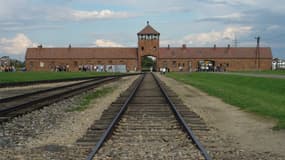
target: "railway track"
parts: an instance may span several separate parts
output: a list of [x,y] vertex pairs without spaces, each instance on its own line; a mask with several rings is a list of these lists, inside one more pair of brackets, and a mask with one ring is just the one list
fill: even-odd
[[34,85],[43,84],[59,83],[62,82],[80,81],[87,80],[96,79],[100,79],[110,77],[119,77],[126,76],[137,75],[137,73],[132,73],[128,74],[121,74],[109,76],[99,76],[87,77],[69,78],[61,79],[47,80],[29,81],[22,82],[4,83],[0,83],[0,88],[13,87],[18,87]]
[[13,87],[30,86],[30,85],[47,84],[53,83],[66,82],[75,81],[90,80],[96,78],[103,78],[108,76],[98,76],[96,77],[90,77],[74,78],[63,79],[47,80],[30,81],[21,82],[5,83],[0,83],[0,88]]
[[[85,136],[78,140],[77,143],[82,150],[89,154],[87,160],[98,159],[107,159],[109,158],[118,159],[202,159],[210,160],[211,159],[206,151],[194,135],[193,130],[202,132],[208,129],[199,116],[192,112],[177,98],[176,94],[167,89],[164,85],[151,74],[147,74],[141,77],[106,110],[103,113],[100,120],[96,121],[88,130]],[[187,126],[191,123],[191,129]]]
[[112,77],[108,76],[110,77],[93,78],[93,79],[81,82],[63,86],[59,87],[49,88],[51,89],[42,90],[26,94],[16,96],[3,99],[0,99],[0,123],[2,123],[8,121],[14,117],[27,113],[58,101],[75,95],[91,89],[96,87],[97,85],[111,81],[119,78],[119,76]]

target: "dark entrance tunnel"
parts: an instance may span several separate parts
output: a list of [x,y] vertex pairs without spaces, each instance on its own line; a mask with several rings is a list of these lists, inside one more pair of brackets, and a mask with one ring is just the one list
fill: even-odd
[[157,64],[156,66],[157,62],[157,58],[153,56],[143,56],[142,58],[141,65],[142,71],[146,72],[153,71],[157,71]]

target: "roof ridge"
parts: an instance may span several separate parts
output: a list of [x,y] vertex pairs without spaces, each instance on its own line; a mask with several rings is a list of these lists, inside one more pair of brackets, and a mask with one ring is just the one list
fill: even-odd
[[147,25],[139,32],[137,33],[138,35],[141,34],[156,34],[160,35],[160,33],[153,28],[149,23],[149,21],[147,21]]

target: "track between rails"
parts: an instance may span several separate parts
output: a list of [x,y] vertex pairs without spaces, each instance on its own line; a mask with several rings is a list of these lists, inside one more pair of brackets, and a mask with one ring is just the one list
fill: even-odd
[[6,122],[14,117],[27,113],[58,101],[81,93],[96,87],[97,85],[108,82],[109,81],[115,80],[119,78],[118,76],[114,77],[108,77],[96,78],[82,82],[63,86],[59,87],[56,87],[49,89],[21,95],[4,99],[0,99],[0,123]]
[[[164,84],[158,80],[151,74],[146,74],[145,77],[142,76],[107,109],[103,113],[100,120],[96,121],[88,130],[85,136],[78,140],[77,143],[88,155],[87,160],[112,158],[113,159],[196,159],[203,159],[210,160],[209,155],[195,136],[192,130],[197,130],[202,132],[207,130],[206,126],[200,118],[194,113],[190,111],[172,91],[168,90]],[[191,121],[191,129],[187,126]]]

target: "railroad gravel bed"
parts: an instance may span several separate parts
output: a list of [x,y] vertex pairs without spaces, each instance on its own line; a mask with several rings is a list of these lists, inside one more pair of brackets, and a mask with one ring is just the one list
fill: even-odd
[[73,81],[54,83],[44,84],[40,84],[25,86],[14,87],[10,87],[0,88],[0,99],[2,99],[15,96],[24,94],[34,92],[51,88],[56,87],[72,84],[77,83],[83,82],[84,80],[80,81]]
[[151,74],[146,74],[146,75],[134,98],[130,102],[126,111],[118,123],[110,139],[106,142],[95,156],[93,160],[104,159],[129,160],[138,159],[157,159],[162,160],[166,159],[189,160],[203,160],[205,159],[200,152],[182,129],[171,110],[169,105],[161,93],[159,88]]
[[115,88],[113,92],[108,94],[104,97],[98,98],[90,104],[89,108],[81,112],[69,112],[67,111],[79,105],[79,103],[86,93],[70,98],[64,100],[28,114],[15,118],[10,122],[4,123],[0,129],[0,160],[19,159],[65,159],[63,158],[72,159],[84,159],[79,150],[77,150],[75,143],[77,139],[84,135],[87,129],[95,120],[99,119],[103,110],[107,108],[123,91],[127,89],[132,82],[138,77],[136,75],[131,77],[125,77],[116,82],[110,83],[98,88],[106,87],[106,86]]
[[[185,105],[187,105],[189,109],[194,111],[202,117],[206,121],[207,125],[210,130],[206,132],[196,132],[197,136],[205,147],[210,153],[211,157],[218,160],[222,159],[233,160],[281,160],[285,159],[285,156],[281,153],[284,151],[279,151],[277,150],[273,151],[267,150],[268,146],[259,146],[265,144],[261,143],[261,144],[256,143],[256,138],[248,139],[250,144],[252,141],[251,147],[245,145],[242,139],[247,138],[242,135],[234,134],[229,134],[228,130],[233,130],[239,127],[240,123],[244,124],[252,117],[236,117],[244,120],[237,120],[236,119],[237,123],[229,123],[233,120],[231,120],[236,113],[233,112],[241,112],[239,111],[233,111],[229,112],[229,109],[225,109],[228,107],[232,107],[192,87],[176,81],[161,75],[157,74],[173,91],[177,93]],[[271,133],[270,128],[266,128],[269,130],[258,133],[257,130],[255,134],[257,138],[259,135],[267,135],[266,131]],[[278,144],[272,144],[268,142],[268,144],[274,147],[281,145],[280,147],[284,146],[284,143]],[[245,126],[238,129],[242,130],[248,130],[250,125],[249,126],[245,125]],[[258,140],[262,142],[270,141],[270,139]],[[220,125],[221,122],[226,124],[220,127]],[[262,126],[264,124],[254,124],[258,126]],[[221,114],[215,113],[220,110]],[[223,115],[232,115],[228,117]],[[274,137],[278,140],[280,138]],[[212,106],[210,107],[204,107],[206,106]],[[276,139],[271,139],[274,141]],[[226,119],[222,119],[226,117]]]

